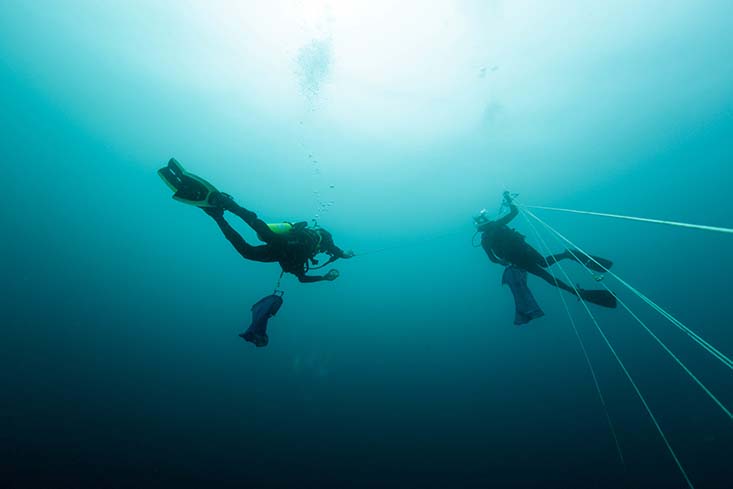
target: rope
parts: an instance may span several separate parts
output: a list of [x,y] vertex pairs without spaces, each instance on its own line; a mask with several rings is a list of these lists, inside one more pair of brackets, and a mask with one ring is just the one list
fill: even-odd
[[[667,346],[656,334],[654,334],[644,321],[635,314],[623,300],[616,296],[617,300],[624,308],[646,331],[674,360],[690,377],[720,408],[730,419],[733,419],[733,414],[690,370]],[[579,256],[569,247],[564,247],[584,268],[591,276],[595,276],[593,272]],[[608,286],[601,282],[601,285],[608,291],[612,293]],[[523,212],[523,215],[534,229],[534,227]],[[576,246],[574,250],[579,250]]]
[[[640,400],[672,457],[676,465],[682,474],[690,489],[694,489],[694,486],[688,476],[652,411],[643,395],[616,351],[611,344],[584,300],[580,299],[582,304],[601,336],[621,368]],[[572,281],[561,265],[557,263],[560,270],[575,292],[578,297],[580,297],[580,293],[574,285]],[[523,211],[536,218],[530,211]]]
[[731,234],[733,234],[733,228],[730,228],[702,225],[671,221],[637,217],[605,213],[567,209],[563,208],[548,207],[542,206],[523,206],[526,208],[530,208],[564,212],[614,218],[621,219],[643,222],[659,224],[703,230]]
[[563,235],[536,216],[534,213],[523,208],[522,210],[539,222],[544,226],[555,234],[565,242],[582,253],[590,257],[591,260],[626,287],[645,302],[689,336],[713,356],[729,368],[733,370],[733,360],[718,350],[677,319],[638,290],[622,279],[614,273],[606,269],[591,256],[578,247]]
[[[586,362],[590,371],[594,385],[612,435],[617,452],[622,465],[626,471],[626,465],[620,444],[603,395],[593,366],[582,339],[577,328],[575,321],[570,311],[562,291],[556,281],[556,288],[567,314],[575,335],[579,343]],[[542,245],[547,257],[551,254],[548,246],[528,217],[523,213],[522,215],[527,222]]]

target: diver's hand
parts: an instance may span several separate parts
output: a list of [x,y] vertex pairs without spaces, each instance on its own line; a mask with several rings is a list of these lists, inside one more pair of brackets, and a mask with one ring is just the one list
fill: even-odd
[[334,269],[331,269],[324,277],[324,279],[329,281],[333,281],[337,278],[338,278],[340,274],[338,270]]
[[353,250],[349,250],[345,251],[343,255],[344,255],[343,258],[348,259],[353,257],[357,255],[356,254]]

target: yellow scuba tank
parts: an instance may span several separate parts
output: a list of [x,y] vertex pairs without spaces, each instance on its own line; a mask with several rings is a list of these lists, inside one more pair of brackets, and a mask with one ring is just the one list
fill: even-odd
[[305,222],[294,223],[284,221],[286,222],[272,223],[268,223],[267,226],[273,233],[282,236],[291,235],[293,239],[307,240],[309,242],[309,246],[313,251],[313,255],[319,253],[323,237],[318,228],[308,228]]
[[[275,234],[280,235],[287,235],[293,230],[294,226],[291,222],[280,222],[278,223],[267,223],[268,228]],[[264,240],[258,232],[258,238],[263,241]]]
[[280,235],[287,234],[293,229],[293,224],[288,222],[281,222],[279,223],[268,223],[267,225],[273,233]]

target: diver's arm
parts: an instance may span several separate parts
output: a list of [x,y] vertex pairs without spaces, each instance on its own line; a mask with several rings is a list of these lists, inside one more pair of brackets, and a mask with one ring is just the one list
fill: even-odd
[[331,269],[326,275],[318,276],[310,276],[305,274],[304,272],[296,275],[301,283],[311,283],[323,281],[332,281],[339,277],[339,273],[336,269]]
[[355,253],[351,250],[345,251],[341,249],[334,244],[325,252],[333,257],[338,258],[348,259],[354,257]]
[[512,203],[509,204],[510,209],[510,213],[495,221],[499,226],[506,225],[514,219],[518,214],[518,208]]
[[502,264],[503,262],[496,255],[493,250],[491,246],[492,239],[487,237],[485,232],[483,236],[482,235],[481,245],[488,257],[491,262],[498,264]]
[[501,263],[491,249],[485,249],[486,253],[491,262],[498,264]]
[[351,258],[356,255],[352,250],[345,251],[335,245],[331,234],[324,230],[322,233],[323,239],[321,244],[323,251],[332,257],[346,259]]
[[312,276],[303,274],[297,276],[300,283],[312,283],[327,280],[324,276]]

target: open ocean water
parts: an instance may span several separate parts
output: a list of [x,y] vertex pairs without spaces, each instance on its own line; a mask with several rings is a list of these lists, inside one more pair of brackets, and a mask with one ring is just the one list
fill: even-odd
[[[0,486],[6,488],[129,488],[166,487],[309,488],[733,488],[733,404],[731,292],[732,234],[537,209],[531,212],[584,250],[614,260],[613,271],[722,353],[717,358],[608,274],[603,281],[721,403],[723,410],[626,310],[589,307],[608,344],[580,302],[563,294],[605,399],[605,410],[560,296],[553,287],[531,275],[528,284],[546,316],[514,327],[514,304],[499,267],[478,246],[471,217],[483,208],[497,216],[504,190],[518,193],[520,203],[733,228],[733,4],[728,1],[370,1],[7,1],[0,3],[0,156],[3,194],[0,218]],[[203,211],[175,202],[155,172],[173,157],[269,222],[315,220],[357,257],[333,263],[342,275],[334,282],[301,284],[291,275],[283,276],[284,305],[269,324],[269,346],[257,349],[237,336],[249,326],[251,305],[274,290],[280,273],[279,264],[244,261]],[[564,261],[563,268],[583,288],[601,287],[578,264]],[[613,347],[666,437],[673,456],[608,345]],[[511,224],[542,252],[542,243],[521,215]],[[536,223],[552,252],[564,250],[552,232]],[[230,214],[226,216],[250,243],[257,235]]]

